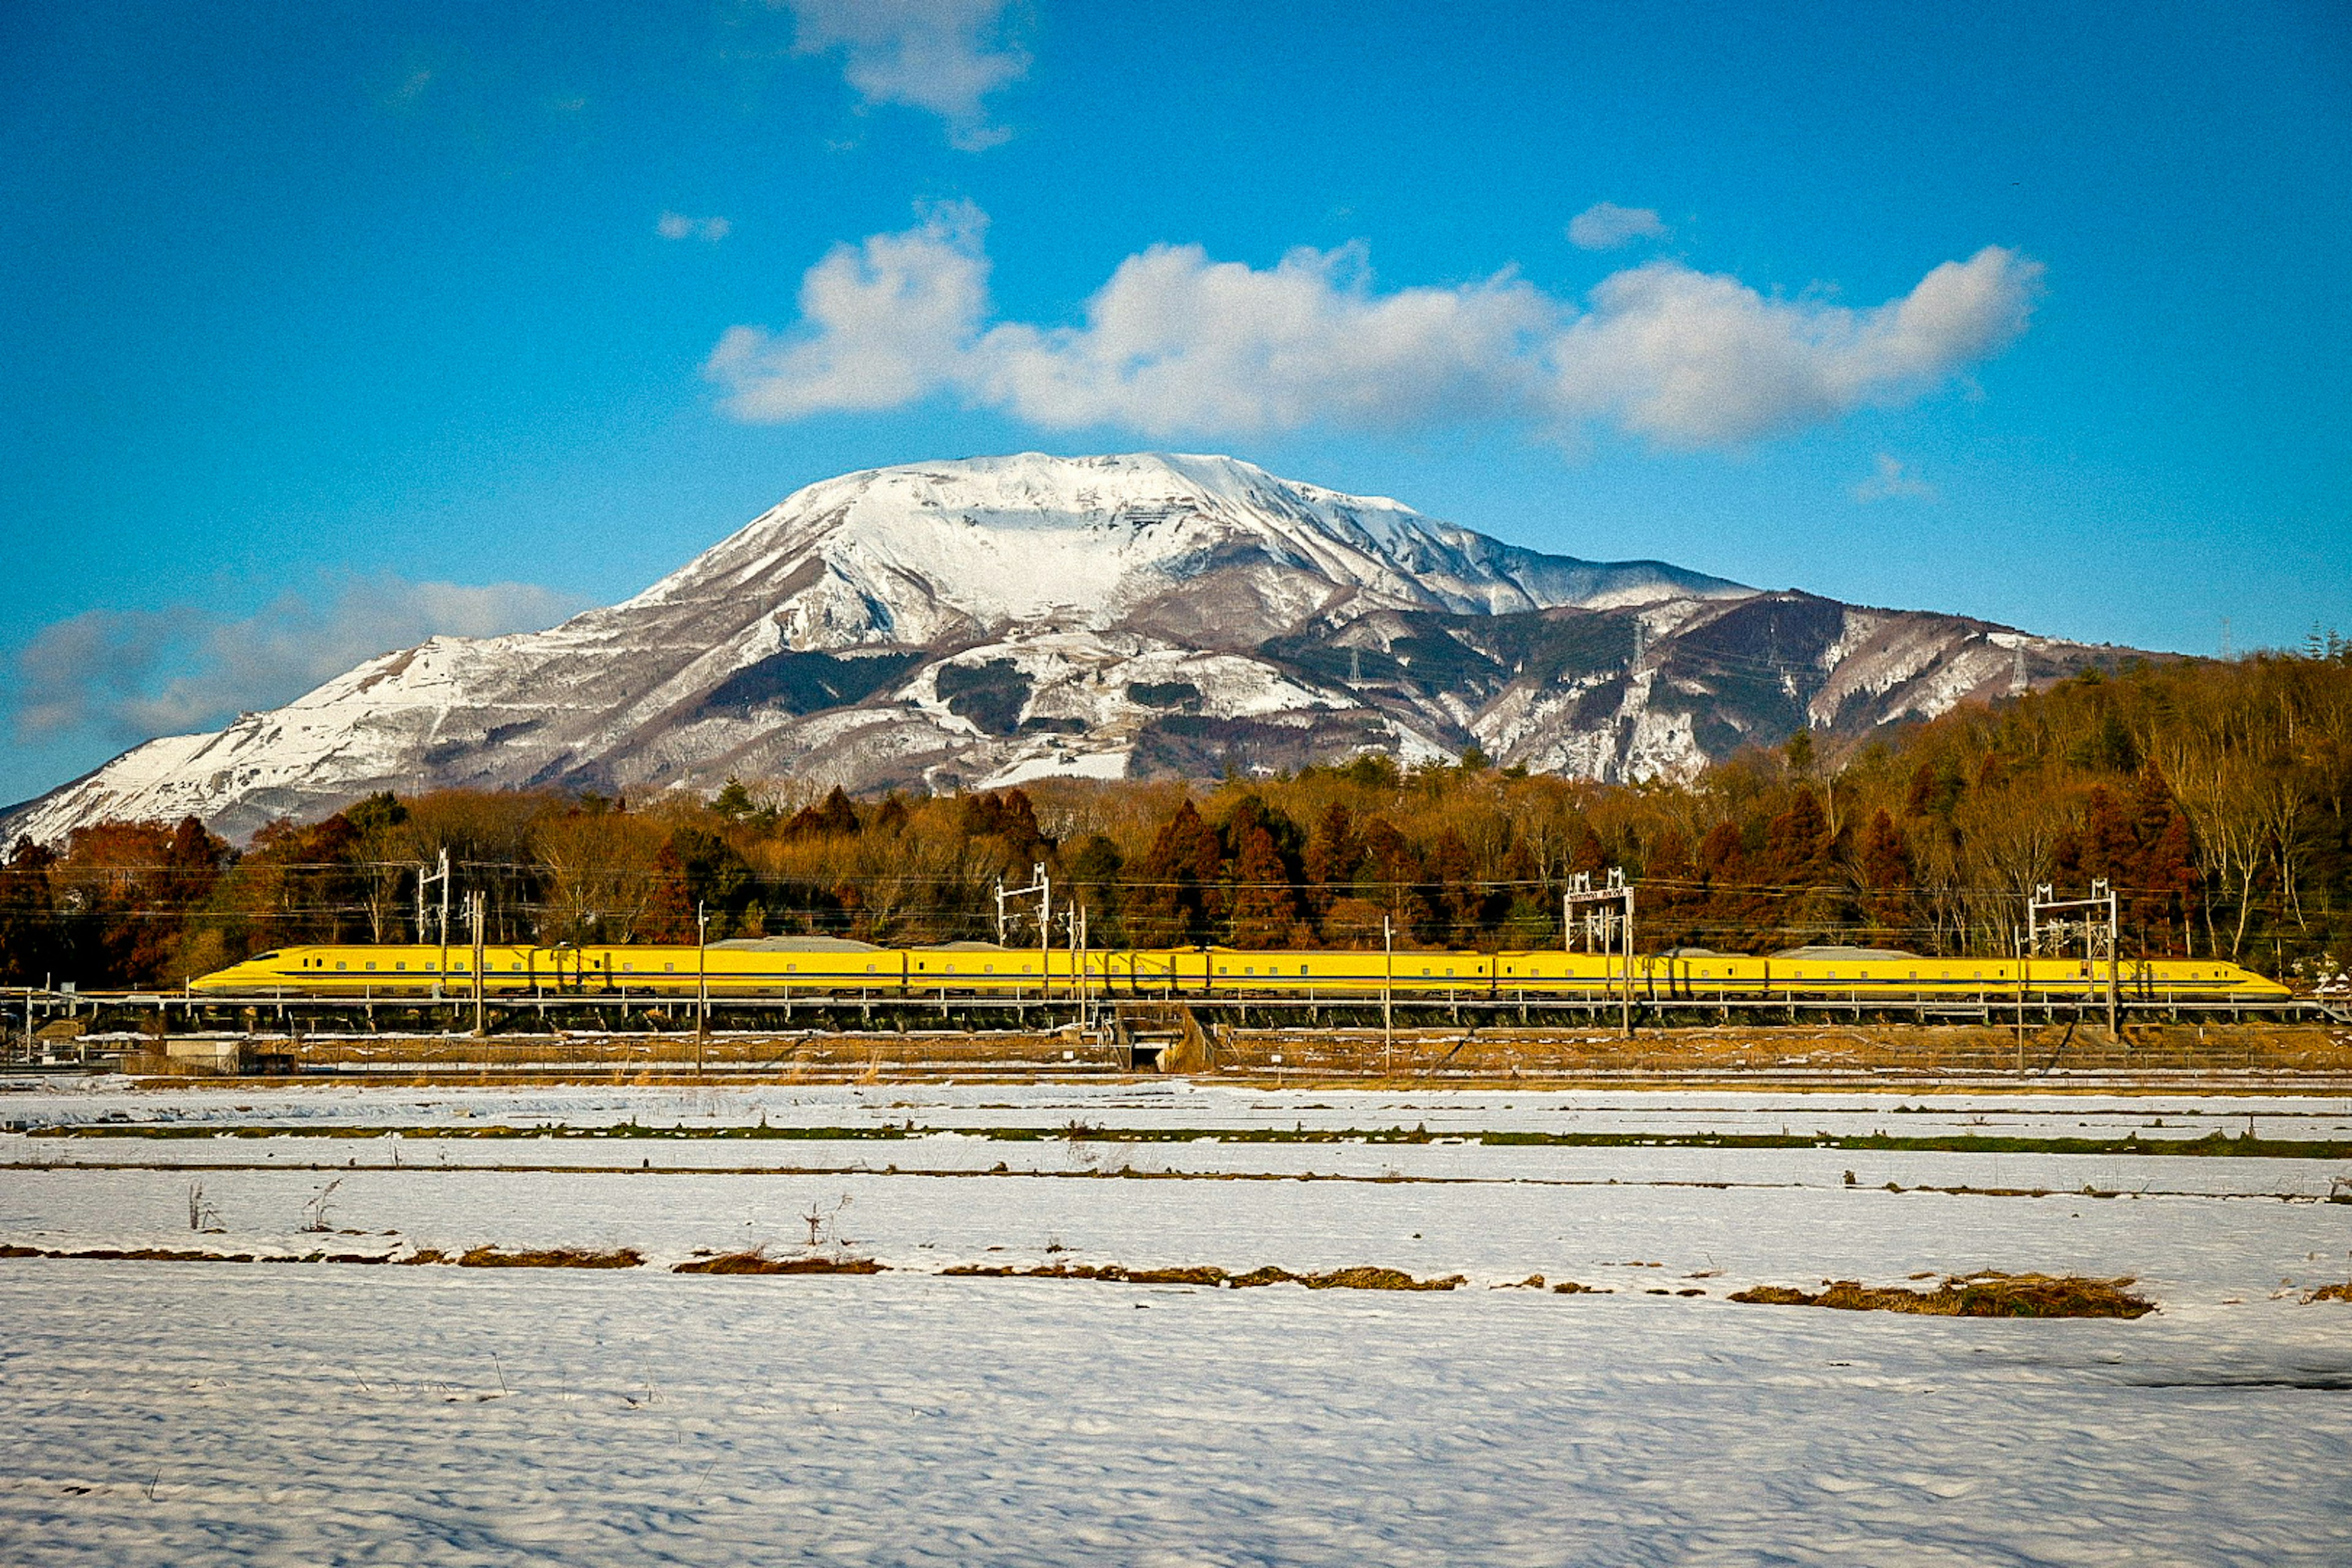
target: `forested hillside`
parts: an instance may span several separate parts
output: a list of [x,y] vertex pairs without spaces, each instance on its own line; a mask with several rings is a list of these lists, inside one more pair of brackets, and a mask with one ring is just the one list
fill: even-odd
[[1386,917],[1403,943],[1496,949],[1557,943],[1560,891],[1571,875],[1620,867],[1638,884],[1641,945],[1762,952],[1806,942],[1849,941],[1941,953],[2008,952],[2036,884],[2080,892],[2097,878],[2121,888],[2127,953],[2230,955],[2261,970],[2309,979],[2352,955],[2352,647],[2328,636],[2303,652],[2095,673],[1988,708],[1972,705],[1841,754],[1800,733],[1777,751],[1745,752],[1687,784],[1605,785],[1496,769],[1480,757],[1406,773],[1377,754],[1341,767],[1204,784],[1056,782],[995,794],[856,800],[786,783],[733,782],[708,801],[458,792],[374,797],[316,824],[272,824],[239,854],[195,824],[110,824],[77,830],[62,856],[20,842],[0,873],[0,976],[6,984],[170,984],[264,948],[307,942],[417,940],[419,870],[447,850],[458,889],[486,892],[492,941],[692,942],[700,908],[712,939],[812,931],[892,942],[992,936],[996,879],[1019,885],[1037,861],[1087,910],[1096,943],[1377,946]]

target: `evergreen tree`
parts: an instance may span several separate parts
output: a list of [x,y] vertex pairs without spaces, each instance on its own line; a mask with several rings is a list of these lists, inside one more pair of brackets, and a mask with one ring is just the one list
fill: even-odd
[[1832,870],[1833,845],[1818,796],[1810,786],[1800,786],[1768,826],[1764,853],[1755,879],[1771,889],[1771,904],[1777,908],[1780,931],[1776,940],[1790,945],[1834,940],[1836,927],[1842,923],[1843,900]]
[[1091,833],[1078,842],[1066,864],[1074,897],[1087,908],[1089,942],[1097,946],[1117,945],[1124,942],[1123,900],[1120,876],[1124,860],[1115,842],[1101,833]]

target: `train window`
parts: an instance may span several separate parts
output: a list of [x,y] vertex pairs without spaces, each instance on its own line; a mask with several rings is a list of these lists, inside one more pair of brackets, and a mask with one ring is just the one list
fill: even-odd
[[870,964],[866,966],[866,973],[875,973],[878,972],[877,966]]
[[1308,964],[1302,963],[1299,966],[1299,973],[1302,975],[1307,975],[1311,972]]
[[1255,966],[1244,966],[1244,973],[1246,975],[1255,975]]
[[665,973],[675,973],[677,965],[673,963],[665,964]]
[[377,966],[376,963],[373,961],[368,961],[365,965],[365,969],[372,972],[376,970]]
[[787,973],[796,973],[797,966],[796,963],[788,963],[786,967]]
[[404,972],[406,967],[404,961],[395,963],[395,970]]
[[983,973],[993,973],[993,964],[983,965]]
[[1422,974],[1425,976],[1432,973],[1432,970],[1425,965],[1421,971]]
[[427,962],[423,966],[424,970],[429,973],[437,973],[437,965],[432,962]]
[[1454,974],[1456,970],[1452,966],[1448,966],[1445,970],[1445,973],[1450,976]]
[[1220,965],[1217,972],[1222,974],[1230,973],[1230,970],[1229,966]]
[[633,963],[624,963],[621,967],[624,973],[631,973],[634,969]]
[[1915,980],[1920,978],[1919,972],[1914,971],[1909,973],[1908,977]]
[[347,969],[347,963],[342,961],[338,961],[335,967],[340,971]]
[[512,972],[517,973],[522,973],[525,966],[521,962],[516,962],[511,966]]

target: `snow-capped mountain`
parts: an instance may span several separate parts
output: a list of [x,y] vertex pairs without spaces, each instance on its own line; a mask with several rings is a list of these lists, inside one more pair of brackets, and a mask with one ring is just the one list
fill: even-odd
[[1026,455],[871,469],[808,486],[640,595],[542,632],[482,639],[443,637],[373,659],[275,711],[244,715],[217,733],[157,739],[0,819],[0,841],[55,839],[92,820],[199,817],[236,837],[278,816],[313,816],[378,788],[568,786],[640,794],[781,774],[853,787],[992,787],[1050,775],[1195,774],[1333,760],[1375,746],[1412,759],[1454,754],[1474,742],[1499,761],[1604,778],[1686,773],[1752,739],[1774,742],[1807,724],[1844,733],[2071,671],[2101,653],[1945,616],[1860,609],[1798,594],[1769,594],[1655,562],[1594,563],[1535,552],[1424,517],[1402,504],[1285,480],[1232,458],[1149,454],[1072,458]]

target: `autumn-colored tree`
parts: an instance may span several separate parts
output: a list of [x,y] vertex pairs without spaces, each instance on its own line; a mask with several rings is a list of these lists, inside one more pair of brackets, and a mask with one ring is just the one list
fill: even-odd
[[654,905],[661,874],[658,858],[667,838],[656,823],[618,811],[582,809],[550,817],[541,823],[531,844],[545,874],[541,940],[584,944],[636,941],[637,922]]
[[1704,900],[1700,907],[1701,944],[1722,951],[1742,951],[1751,946],[1750,935],[1755,911],[1755,897],[1747,886],[1748,869],[1744,837],[1738,824],[1726,819],[1712,826],[1701,840],[1696,861],[1704,889]]
[[68,963],[89,985],[173,985],[187,976],[172,974],[171,958],[188,913],[205,902],[227,858],[227,847],[190,816],[172,828],[154,823],[94,825],[73,831],[64,858],[48,872],[55,907],[62,921]]
[[62,954],[58,945],[48,875],[58,858],[52,851],[28,838],[19,837],[0,874],[0,984],[14,985],[48,984]]
[[[1386,817],[1373,817],[1360,830],[1366,856],[1359,881],[1359,896],[1393,922],[1399,942],[1432,943],[1438,940],[1439,919],[1428,898],[1422,857],[1402,832]],[[1349,933],[1348,946],[1375,945],[1380,932],[1369,927]]]
[[1255,812],[1241,816],[1234,829],[1234,846],[1232,903],[1232,942],[1242,948],[1270,948],[1289,945],[1297,914],[1296,896],[1272,833]]
[[1353,816],[1344,803],[1335,799],[1325,805],[1308,838],[1304,862],[1308,907],[1319,921],[1328,914],[1335,899],[1351,895],[1349,885],[1364,857],[1363,846],[1355,830]]
[[1217,837],[1187,796],[1162,826],[1137,868],[1137,878],[1128,890],[1127,923],[1131,940],[1142,946],[1163,946],[1205,942],[1222,922],[1225,911],[1219,886],[1223,853]]
[[835,785],[819,804],[804,807],[789,820],[782,831],[788,839],[819,836],[846,836],[857,833],[861,825],[856,807],[840,786]]
[[1908,842],[1888,811],[1880,808],[1865,826],[1859,848],[1859,878],[1863,892],[1863,910],[1866,922],[1869,944],[1901,948],[1912,942],[1914,868]]
[[1650,850],[1640,876],[1641,901],[1637,919],[1661,948],[1703,945],[1697,924],[1706,899],[1689,842],[1679,826],[1669,826],[1661,832]]
[[1438,925],[1432,934],[1438,940],[1465,948],[1478,942],[1485,925],[1488,893],[1476,883],[1475,869],[1468,844],[1451,825],[1440,829],[1428,858],[1431,902]]

